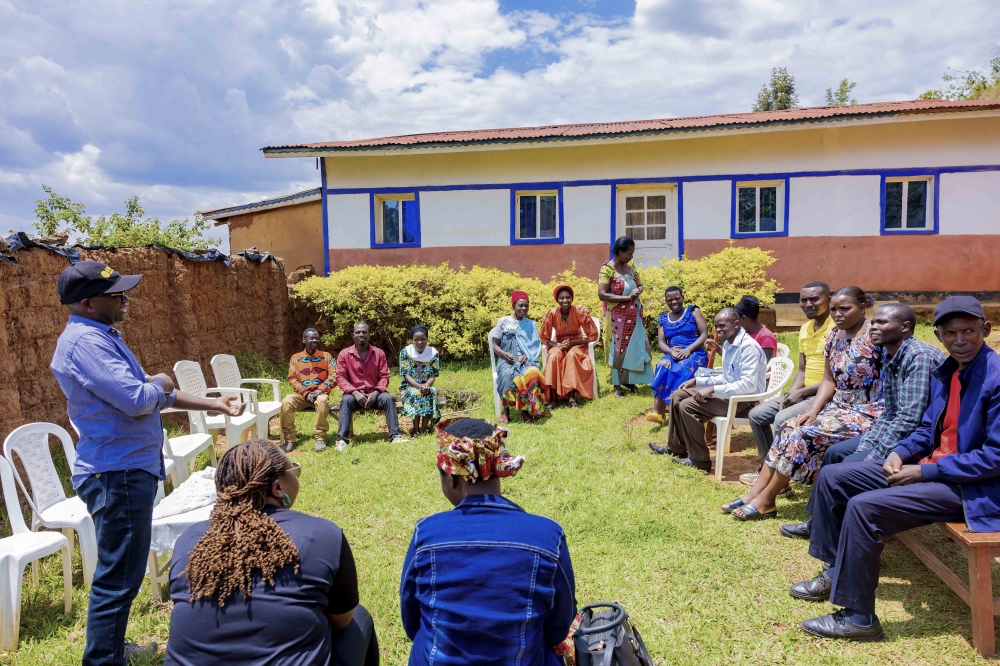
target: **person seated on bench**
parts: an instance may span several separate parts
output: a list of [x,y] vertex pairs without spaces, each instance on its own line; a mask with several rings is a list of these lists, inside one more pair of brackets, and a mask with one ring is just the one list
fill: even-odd
[[[917,428],[930,400],[932,373],[946,358],[937,348],[913,338],[916,319],[914,311],[907,305],[892,303],[879,307],[872,316],[870,336],[873,343],[881,347],[881,377],[886,406],[883,413],[867,432],[829,447],[824,455],[823,466],[844,462],[885,459],[896,443],[908,436]],[[781,533],[790,538],[809,538],[811,518],[803,522],[782,526]],[[812,515],[815,494],[812,494],[806,508],[807,514]]]
[[[714,417],[727,415],[729,407],[729,396],[756,394],[766,390],[766,364],[762,348],[739,326],[739,316],[734,308],[723,308],[713,319],[719,341],[723,343],[722,374],[705,377],[696,377],[685,382],[670,397],[670,415],[666,447],[648,444],[655,454],[672,454],[674,462],[708,472],[711,467],[710,455],[705,440],[705,423]],[[736,415],[744,419],[756,403],[745,402],[738,405]]]
[[170,594],[173,601],[165,663],[169,666],[200,664],[237,664],[248,666],[271,664],[376,666],[380,657],[372,617],[359,603],[358,577],[351,548],[341,528],[332,521],[291,510],[299,490],[298,470],[283,451],[268,440],[256,439],[233,446],[220,459],[214,482],[218,495],[209,519],[187,527],[175,543],[170,570]]
[[790,595],[801,600],[830,601],[842,610],[803,621],[802,630],[816,636],[878,641],[884,634],[875,612],[875,592],[879,578],[879,563],[884,537],[936,522],[966,522],[971,532],[1000,532],[1000,357],[983,342],[992,329],[979,302],[970,296],[952,296],[935,308],[935,334],[951,356],[935,369],[930,403],[917,430],[897,443],[885,460],[836,464],[821,469],[816,486],[809,554],[831,567],[813,579],[791,585]]
[[316,328],[307,328],[303,333],[304,350],[292,356],[290,360],[287,379],[294,392],[283,399],[281,405],[280,419],[283,443],[282,447],[285,452],[290,452],[295,448],[296,438],[295,413],[314,407],[316,414],[314,434],[316,452],[326,450],[325,438],[328,432],[328,396],[333,387],[335,379],[335,364],[330,353],[318,350],[320,336]]
[[348,450],[353,412],[365,409],[384,411],[391,443],[404,443],[409,441],[400,435],[395,399],[387,390],[390,373],[385,353],[380,349],[369,344],[370,334],[369,326],[364,321],[354,324],[353,333],[354,345],[344,349],[338,354],[336,365],[336,381],[343,394],[339,413],[337,451]]
[[403,629],[413,642],[408,662],[410,666],[464,666],[474,664],[529,664],[537,666],[556,666],[562,662],[552,650],[565,640],[576,615],[575,582],[571,559],[563,528],[551,519],[529,513],[502,495],[501,478],[513,477],[522,467],[525,458],[511,456],[504,446],[507,431],[481,419],[458,419],[437,425],[437,460],[442,494],[456,508],[429,516],[417,522],[403,565],[400,587],[400,607]]

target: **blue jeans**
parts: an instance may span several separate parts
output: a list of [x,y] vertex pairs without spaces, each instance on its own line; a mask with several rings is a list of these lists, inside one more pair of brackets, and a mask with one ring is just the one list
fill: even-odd
[[78,496],[86,503],[95,525],[98,554],[98,559],[89,600],[86,641],[82,665],[125,665],[124,646],[126,628],[131,605],[139,590],[144,576],[150,546],[153,505],[157,487],[157,477],[145,471],[136,469],[92,474],[77,488]]

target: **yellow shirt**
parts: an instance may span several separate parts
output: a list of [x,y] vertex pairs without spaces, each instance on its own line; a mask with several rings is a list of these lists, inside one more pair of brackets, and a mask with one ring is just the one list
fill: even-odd
[[801,328],[799,334],[799,347],[800,353],[805,355],[806,361],[805,367],[804,386],[810,386],[820,383],[824,379],[825,361],[823,351],[825,342],[829,332],[835,327],[832,317],[828,315],[821,329],[814,331],[814,320],[808,320]]

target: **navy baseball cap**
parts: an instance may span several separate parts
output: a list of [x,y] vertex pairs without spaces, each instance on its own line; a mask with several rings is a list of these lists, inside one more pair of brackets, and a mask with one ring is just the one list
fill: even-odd
[[980,302],[974,297],[970,296],[956,295],[947,298],[935,307],[934,314],[934,325],[937,326],[945,319],[954,315],[967,315],[976,317],[981,319],[985,319],[984,311]]
[[109,266],[101,262],[93,261],[82,261],[68,267],[60,274],[57,285],[61,303],[66,304],[76,303],[88,298],[100,295],[121,293],[134,288],[142,278],[141,274],[123,276]]

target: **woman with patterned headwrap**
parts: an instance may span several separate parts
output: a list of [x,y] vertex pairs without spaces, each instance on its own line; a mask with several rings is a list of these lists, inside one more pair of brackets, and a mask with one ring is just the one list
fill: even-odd
[[635,250],[635,242],[629,236],[621,236],[615,242],[612,249],[613,258],[602,266],[598,280],[598,295],[603,304],[604,318],[602,324],[605,346],[608,351],[608,363],[612,370],[612,381],[617,398],[624,398],[623,386],[634,394],[638,392],[636,384],[650,384],[653,379],[650,346],[643,323],[643,307],[639,297],[644,289],[632,258]]
[[529,298],[527,293],[517,290],[511,294],[513,314],[501,318],[488,336],[496,357],[496,391],[503,403],[501,422],[509,423],[510,407],[520,410],[524,421],[530,423],[537,417],[545,417],[546,405],[544,397],[544,377],[540,369],[539,358],[541,350],[541,343],[537,326],[534,321],[528,318]]
[[413,642],[409,659],[410,666],[464,666],[470,664],[533,664],[539,666],[556,666],[562,663],[552,650],[564,641],[576,614],[575,584],[571,560],[562,527],[550,519],[528,513],[502,495],[500,478],[515,476],[525,459],[511,456],[503,444],[508,431],[481,420],[459,419],[437,424],[437,459],[443,495],[456,509],[432,515],[417,522],[404,563],[400,589],[400,607],[404,630]]
[[547,346],[544,373],[548,400],[550,404],[560,400],[567,400],[570,406],[577,407],[576,398],[594,399],[594,374],[595,370],[588,353],[588,345],[598,338],[598,330],[586,306],[573,305],[574,293],[570,285],[558,285],[552,293],[559,307],[548,310],[541,326],[541,338]]

